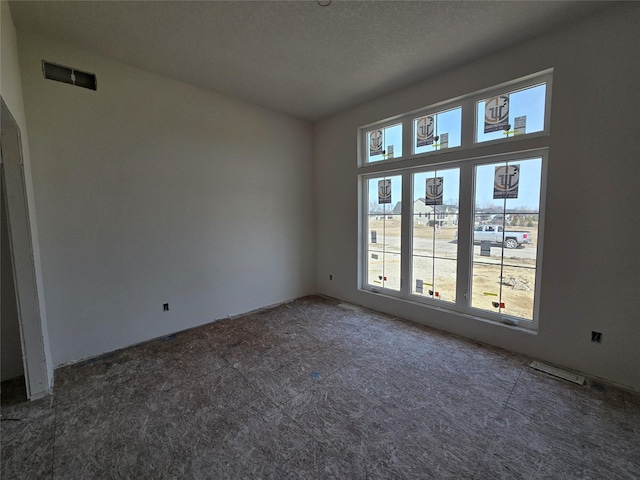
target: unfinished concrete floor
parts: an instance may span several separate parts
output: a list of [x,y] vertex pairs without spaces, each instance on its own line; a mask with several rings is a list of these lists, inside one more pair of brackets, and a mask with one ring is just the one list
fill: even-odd
[[57,370],[54,396],[27,404],[9,384],[2,387],[2,479],[216,478],[342,478],[349,479],[398,478],[618,479],[640,477],[640,396],[596,384],[578,386],[529,369],[529,359],[407,323],[373,311],[341,309],[334,301],[310,296],[263,312],[226,320],[110,354],[102,358]]

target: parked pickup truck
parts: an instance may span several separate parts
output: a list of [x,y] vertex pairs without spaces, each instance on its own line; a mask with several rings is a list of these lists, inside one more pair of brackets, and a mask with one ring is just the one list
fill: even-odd
[[[504,238],[504,247],[512,249],[516,248],[522,244],[531,243],[531,239],[530,232],[524,231],[516,231],[506,230],[504,233],[502,225],[479,225],[474,228],[474,243],[479,243],[483,241],[488,241],[494,243],[503,243]],[[457,240],[457,230],[455,233],[454,240]]]
[[524,231],[515,231],[509,230],[503,231],[503,225],[479,225],[474,228],[474,243],[478,243],[484,241],[489,241],[495,243],[504,243],[504,247],[512,249],[517,248],[520,244],[531,243],[531,239],[530,232]]

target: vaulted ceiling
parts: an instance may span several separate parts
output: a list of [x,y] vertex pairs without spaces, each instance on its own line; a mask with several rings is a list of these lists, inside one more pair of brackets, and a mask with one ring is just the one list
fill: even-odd
[[308,1],[236,1],[232,2],[150,1],[10,1],[11,12],[18,32],[33,32],[121,62],[312,121],[320,119],[430,76],[537,35],[580,17],[610,6],[611,2],[551,1],[433,1],[342,1]]

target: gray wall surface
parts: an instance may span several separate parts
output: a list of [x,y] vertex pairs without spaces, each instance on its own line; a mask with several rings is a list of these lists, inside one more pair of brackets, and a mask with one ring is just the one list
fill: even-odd
[[[312,126],[308,123],[31,35],[17,32],[32,161],[36,208],[38,215],[43,274],[54,364],[59,365],[314,292],[314,270]],[[94,91],[43,79],[41,64],[42,59],[97,74],[98,90]],[[162,312],[163,303],[170,303],[170,311]]]
[[[501,52],[342,113],[315,125],[316,225],[317,234],[316,279],[319,292],[519,352],[640,390],[640,262],[637,213],[640,202],[638,183],[640,176],[638,122],[640,63],[640,4],[629,3],[567,26],[535,40],[510,47]],[[422,306],[407,303],[358,290],[358,202],[357,127],[531,74],[549,68],[554,68],[550,138],[521,140],[521,150],[549,144],[549,155],[539,328],[536,335]],[[473,156],[497,153],[501,148],[489,145],[475,150]],[[602,344],[591,343],[591,330],[603,332]]]

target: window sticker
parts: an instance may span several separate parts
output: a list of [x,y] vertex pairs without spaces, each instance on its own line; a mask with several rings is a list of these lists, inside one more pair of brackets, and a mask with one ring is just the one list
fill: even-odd
[[419,279],[416,279],[416,293],[424,294],[423,293],[424,291],[423,280]]
[[416,134],[416,147],[420,147],[429,145],[433,144],[434,140],[434,124],[435,126],[434,116],[431,115],[427,116],[421,117],[417,119]]
[[443,181],[443,177],[434,177],[430,178],[426,178],[426,182],[425,205],[443,205],[443,192],[444,188]]
[[516,164],[514,165],[508,165],[496,166],[495,169],[493,199],[517,199],[518,197],[519,178],[520,166]]
[[370,147],[369,155],[370,157],[382,154],[383,150],[383,133],[382,129],[378,129],[370,132],[370,142],[369,149]]
[[508,130],[509,108],[509,94],[489,98],[485,101],[485,107],[484,134],[503,130]]
[[391,195],[392,188],[391,187],[391,179],[382,179],[384,180],[379,180],[378,185],[378,204],[389,204],[392,202]]
[[449,138],[449,134],[447,133],[442,133],[440,136],[440,147],[441,149],[448,148]]
[[515,117],[514,122],[514,135],[522,135],[526,133],[526,115],[523,116]]

